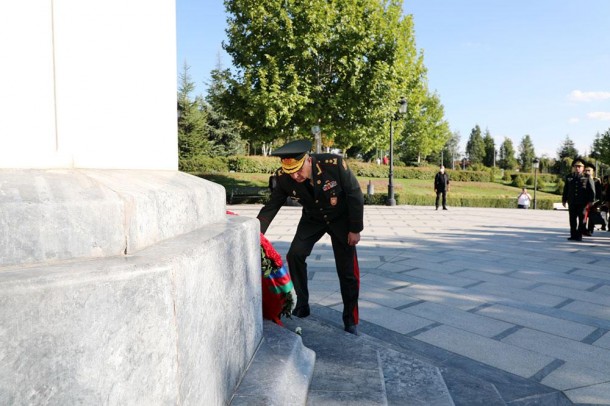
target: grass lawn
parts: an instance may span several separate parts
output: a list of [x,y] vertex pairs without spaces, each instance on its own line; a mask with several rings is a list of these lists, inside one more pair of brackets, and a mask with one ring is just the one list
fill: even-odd
[[[484,182],[451,182],[450,194],[456,197],[483,197],[512,198],[516,199],[521,191],[520,188],[500,183]],[[228,190],[237,187],[253,186],[258,187],[268,187],[269,174],[227,173],[221,174],[209,174],[201,175],[201,177],[224,186]],[[396,194],[430,195],[434,195],[433,184],[433,180],[403,179],[394,179],[394,189]],[[367,193],[367,186],[371,180],[376,193],[387,193],[388,178],[368,178],[362,177],[358,179],[364,193]],[[538,191],[536,196],[540,199],[545,198],[561,202],[561,196],[555,194]],[[528,188],[529,193],[533,196],[533,188]]]

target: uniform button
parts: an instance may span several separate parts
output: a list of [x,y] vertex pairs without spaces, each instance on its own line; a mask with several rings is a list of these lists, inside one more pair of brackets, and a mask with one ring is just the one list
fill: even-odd
[[327,215],[324,215],[324,218],[327,218]]
[[319,203],[319,200],[316,200],[315,202],[316,204]]
[[320,211],[323,211],[323,208],[320,208]]
[[329,220],[328,222],[327,220],[326,224],[330,224]]

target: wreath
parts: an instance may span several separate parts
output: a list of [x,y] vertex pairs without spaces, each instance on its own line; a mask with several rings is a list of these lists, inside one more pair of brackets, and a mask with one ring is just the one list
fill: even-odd
[[[281,316],[290,317],[296,305],[296,296],[290,275],[283,263],[281,255],[275,249],[269,240],[260,232],[261,273],[262,281],[262,308],[263,318],[270,320],[282,326]],[[227,210],[227,214],[236,215],[236,214]]]

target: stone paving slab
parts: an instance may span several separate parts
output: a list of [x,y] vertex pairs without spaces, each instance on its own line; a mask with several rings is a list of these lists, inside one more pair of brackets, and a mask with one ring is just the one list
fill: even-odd
[[[610,347],[610,265],[610,233],[597,231],[581,243],[568,242],[568,211],[554,211],[449,207],[449,211],[436,211],[431,206],[365,206],[365,226],[358,249],[361,266],[361,322],[392,332],[395,341],[417,348],[417,342],[472,360],[491,369],[478,367],[478,376],[490,376],[489,387],[481,393],[502,392],[494,370],[517,375],[536,384],[541,383],[561,390],[574,403],[610,404],[610,371],[592,362],[597,359],[605,360]],[[342,308],[336,275],[328,270],[334,266],[329,238],[323,238],[314,249],[308,262],[314,275],[311,286],[312,303],[339,312]],[[300,208],[285,207],[280,212],[266,234],[283,255],[287,251],[300,215]],[[261,205],[242,205],[229,208],[241,215],[255,217]],[[561,403],[551,390],[541,404]],[[516,396],[511,404],[535,404]],[[313,293],[323,289],[323,296]],[[456,374],[454,382],[461,381]]]

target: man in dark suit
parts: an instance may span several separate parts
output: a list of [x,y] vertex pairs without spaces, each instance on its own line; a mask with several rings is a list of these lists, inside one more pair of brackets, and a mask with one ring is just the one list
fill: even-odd
[[446,199],[447,193],[449,190],[449,185],[450,181],[447,173],[445,173],[445,167],[442,165],[440,165],[439,172],[436,174],[434,182],[434,189],[436,193],[436,200],[435,202],[436,210],[438,210],[439,204],[439,198],[442,194],[442,204],[443,210],[447,210]]
[[277,183],[269,201],[260,211],[257,217],[261,225],[261,231],[265,233],[270,224],[288,197],[299,202],[303,207],[297,230],[286,257],[297,296],[297,305],[292,314],[298,317],[307,317],[310,313],[306,258],[310,255],[314,245],[326,234],[330,234],[344,307],[343,316],[345,331],[357,335],[359,283],[359,269],[356,249],[363,226],[363,194],[357,180],[342,157],[332,154],[308,154],[312,143],[304,139],[289,143],[270,154],[281,158],[281,168],[276,171]]
[[570,236],[567,240],[576,241],[581,241],[583,232],[586,232],[585,228],[584,219],[585,211],[588,205],[591,205],[595,198],[595,191],[593,181],[591,178],[584,175],[584,161],[578,158],[573,161],[573,172],[566,177],[562,197],[562,203],[564,207],[568,204],[570,229]]

